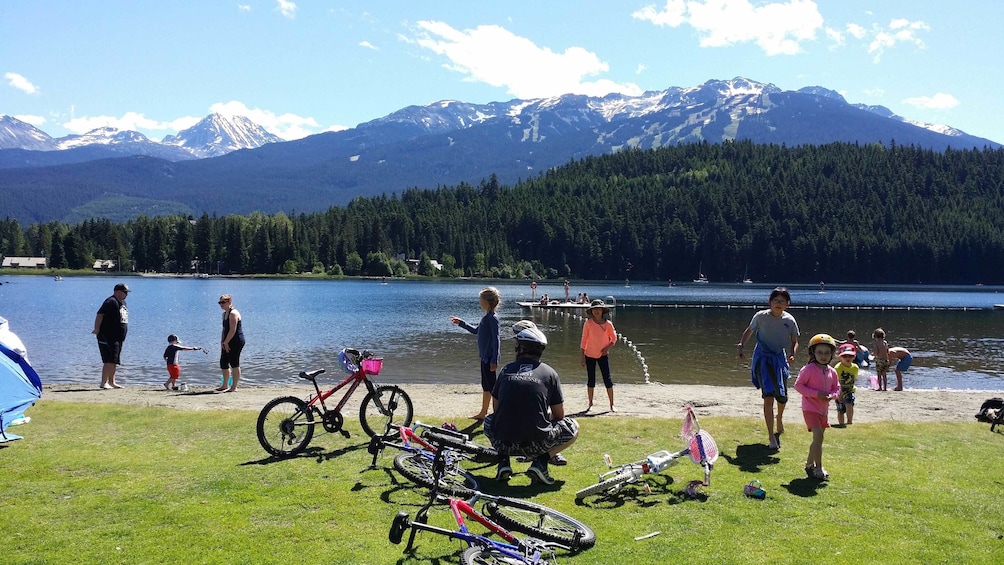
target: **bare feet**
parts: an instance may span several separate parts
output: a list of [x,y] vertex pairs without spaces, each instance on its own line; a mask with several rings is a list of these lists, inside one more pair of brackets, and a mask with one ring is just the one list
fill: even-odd
[[227,389],[223,392],[234,392],[238,389],[234,388],[230,388],[228,389]]
[[470,419],[475,420],[484,420],[486,416],[485,414],[477,414],[475,415],[470,417]]
[[107,383],[103,383],[105,384],[101,384],[100,387],[102,389],[108,390],[113,388],[112,385],[111,385]]
[[123,386],[118,384],[112,383],[110,384],[111,388],[118,389],[124,388],[123,387]]
[[227,387],[225,386],[221,386],[214,389],[217,392],[223,392],[227,390]]

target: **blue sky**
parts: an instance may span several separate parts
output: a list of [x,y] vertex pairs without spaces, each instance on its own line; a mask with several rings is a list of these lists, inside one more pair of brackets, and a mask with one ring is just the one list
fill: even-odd
[[880,104],[909,119],[947,125],[998,142],[1004,142],[1004,73],[1000,72],[1004,3],[997,0],[694,0],[472,1],[172,0],[2,0],[0,12],[0,113],[15,116],[56,137],[109,125],[139,131],[156,140],[190,126],[213,111],[245,115],[286,140],[354,126],[403,108],[448,99],[476,103],[577,93],[599,95],[614,92],[632,94],[741,76],[790,90],[819,85],[840,92],[851,103]]

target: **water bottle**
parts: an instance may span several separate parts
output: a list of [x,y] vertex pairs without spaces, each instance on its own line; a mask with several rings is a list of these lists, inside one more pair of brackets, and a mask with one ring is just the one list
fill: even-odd
[[656,473],[660,472],[672,464],[674,460],[673,456],[669,451],[663,450],[652,454],[647,457],[647,461],[650,468],[650,473]]
[[608,454],[604,454],[603,456],[603,460],[605,464],[609,467],[612,467],[612,459],[610,455]]

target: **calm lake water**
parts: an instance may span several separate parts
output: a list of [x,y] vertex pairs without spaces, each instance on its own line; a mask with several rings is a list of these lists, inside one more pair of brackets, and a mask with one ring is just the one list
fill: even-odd
[[[368,348],[385,358],[380,382],[477,383],[479,372],[475,337],[449,323],[452,314],[476,324],[481,317],[477,297],[483,281],[451,281],[357,280],[335,281],[144,277],[70,277],[58,282],[42,276],[10,276],[0,279],[0,313],[26,344],[31,361],[45,383],[99,383],[100,361],[92,329],[95,312],[117,281],[125,280],[133,290],[128,299],[130,325],[119,374],[123,384],[158,385],[167,378],[162,357],[168,333],[178,333],[184,344],[205,346],[211,353],[182,352],[182,381],[201,385],[218,384],[218,347],[221,325],[218,295],[230,292],[243,316],[248,344],[241,360],[247,384],[292,383],[299,371],[325,367],[332,378],[341,377],[336,356],[342,347]],[[906,388],[1004,390],[1004,311],[995,312],[992,305],[1004,302],[1004,287],[927,288],[923,287],[862,288],[826,286],[824,293],[818,288],[792,288],[792,313],[800,324],[802,347],[814,333],[827,332],[839,338],[853,328],[862,344],[871,347],[871,330],[883,326],[891,344],[910,348],[916,361],[906,376]],[[765,307],[772,286],[645,283],[616,284],[572,283],[571,295],[586,291],[592,298],[615,298],[618,306],[612,317],[617,330],[626,338],[610,352],[615,382],[644,383],[643,360],[652,382],[748,386],[748,365],[734,358],[734,346],[755,311]],[[580,367],[578,344],[583,318],[573,312],[524,310],[516,302],[530,299],[530,285],[497,283],[502,293],[503,337],[512,321],[531,316],[551,340],[544,359],[558,370],[564,382],[585,382],[585,370]],[[541,282],[535,292],[563,298],[561,284]],[[503,341],[503,360],[510,359],[514,341]],[[864,386],[872,373],[867,367],[860,378]]]

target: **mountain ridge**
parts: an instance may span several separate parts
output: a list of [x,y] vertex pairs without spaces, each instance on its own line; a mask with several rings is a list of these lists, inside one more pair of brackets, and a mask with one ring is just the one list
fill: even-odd
[[[502,183],[513,183],[543,173],[570,160],[630,149],[648,149],[683,143],[743,140],[782,145],[822,144],[835,142],[913,145],[934,149],[1001,147],[996,143],[941,125],[942,132],[915,124],[880,106],[849,105],[840,93],[818,86],[789,91],[740,77],[729,80],[711,80],[693,87],[677,87],[630,96],[615,94],[599,97],[572,95],[481,104],[445,100],[422,106],[410,106],[347,130],[320,134],[293,141],[266,143],[257,148],[233,151],[217,157],[173,162],[145,157],[67,166],[7,169],[10,202],[0,213],[34,221],[67,217],[76,207],[106,194],[175,201],[201,213],[229,213],[310,211],[347,203],[354,197],[396,193],[412,187],[432,188],[464,182],[474,184],[493,175]],[[32,199],[50,201],[52,209],[46,212],[17,191],[36,186]],[[61,187],[68,187],[59,199],[55,195]]]

